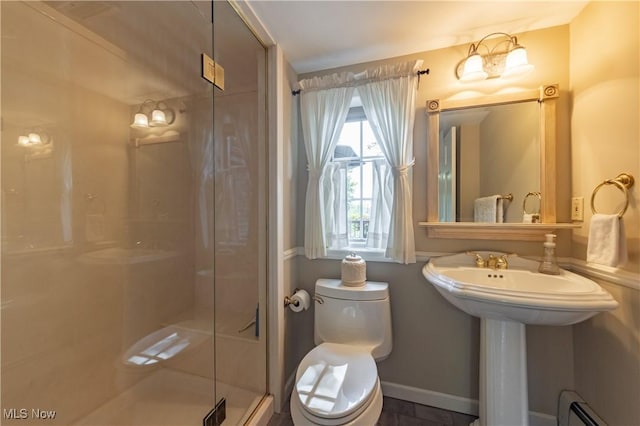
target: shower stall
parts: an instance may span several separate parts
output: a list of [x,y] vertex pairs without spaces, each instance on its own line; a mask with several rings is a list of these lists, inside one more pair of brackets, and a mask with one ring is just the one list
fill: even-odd
[[[267,283],[267,225],[266,51],[227,1],[13,1],[0,3],[1,33],[1,312],[1,423],[68,425],[190,425],[226,423],[245,424],[267,393],[266,287]],[[203,77],[205,57],[213,58],[220,72],[214,85]]]

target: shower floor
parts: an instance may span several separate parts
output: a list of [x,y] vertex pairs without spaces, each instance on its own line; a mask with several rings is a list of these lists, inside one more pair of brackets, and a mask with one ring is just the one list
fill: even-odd
[[[77,426],[168,426],[202,425],[203,417],[216,405],[212,398],[212,380],[180,372],[164,369],[160,369],[88,415],[76,423]],[[226,416],[225,425],[243,425],[263,397],[257,393],[216,382],[216,401],[226,397]]]

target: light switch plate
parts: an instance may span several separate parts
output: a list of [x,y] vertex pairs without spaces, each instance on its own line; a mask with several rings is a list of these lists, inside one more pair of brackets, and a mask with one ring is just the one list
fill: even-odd
[[578,221],[584,221],[584,197],[573,197],[571,207],[571,220]]

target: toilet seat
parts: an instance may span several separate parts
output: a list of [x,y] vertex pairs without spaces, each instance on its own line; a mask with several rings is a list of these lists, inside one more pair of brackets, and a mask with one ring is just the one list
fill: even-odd
[[362,346],[331,343],[323,343],[311,350],[303,359],[297,369],[294,395],[303,415],[310,420],[324,424],[345,424],[360,415],[369,405],[379,390],[379,384],[376,364],[368,347]]

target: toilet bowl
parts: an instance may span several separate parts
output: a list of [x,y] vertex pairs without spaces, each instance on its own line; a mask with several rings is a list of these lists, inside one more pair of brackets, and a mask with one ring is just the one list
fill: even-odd
[[290,404],[292,419],[295,425],[372,425],[376,423],[382,410],[383,399],[376,362],[387,357],[391,351],[391,327],[390,308],[387,283],[366,282],[364,286],[355,288],[342,285],[341,281],[321,279],[316,282],[314,335],[317,346],[307,353],[298,366]]
[[369,348],[342,344],[324,343],[315,348],[306,355],[297,369],[296,382],[292,395],[292,417],[295,424],[341,425],[360,424],[375,424],[382,409],[382,395],[378,378],[376,365]]

